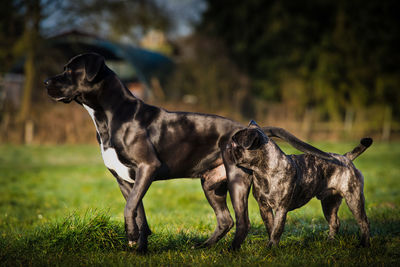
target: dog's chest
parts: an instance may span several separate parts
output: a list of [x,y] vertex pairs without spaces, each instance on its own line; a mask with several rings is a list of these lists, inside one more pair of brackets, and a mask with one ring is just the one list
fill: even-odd
[[[116,152],[114,148],[110,147],[109,147],[105,149],[103,145],[103,142],[100,137],[100,146],[103,159],[105,166],[110,170],[114,172],[122,179],[128,182],[133,183],[134,183],[134,181],[130,176],[128,167],[121,163]],[[87,110],[93,121],[96,128],[97,133],[99,133],[97,125],[95,119],[94,114],[94,110],[84,104],[83,105],[86,110]]]

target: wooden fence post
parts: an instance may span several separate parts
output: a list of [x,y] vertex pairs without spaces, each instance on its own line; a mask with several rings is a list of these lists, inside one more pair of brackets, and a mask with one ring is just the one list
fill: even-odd
[[32,144],[34,136],[34,124],[32,120],[28,120],[25,122],[24,133],[24,143],[29,145]]
[[389,141],[391,132],[391,128],[392,112],[392,108],[389,106],[388,105],[385,109],[383,121],[382,133],[381,140],[384,141]]
[[354,119],[354,115],[355,113],[353,109],[347,106],[346,111],[344,123],[344,131],[347,137],[348,136],[351,134],[353,126]]

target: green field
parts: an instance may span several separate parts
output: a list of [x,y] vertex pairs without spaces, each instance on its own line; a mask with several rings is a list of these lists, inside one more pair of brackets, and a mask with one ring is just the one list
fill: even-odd
[[[98,146],[36,146],[30,147],[6,145],[0,146],[0,266],[51,265],[87,266],[98,265],[224,265],[228,266],[277,265],[354,265],[358,266],[377,265],[400,265],[400,143],[375,143],[354,162],[365,176],[366,209],[370,220],[372,237],[370,248],[358,248],[358,228],[344,201],[340,210],[341,228],[336,240],[327,241],[328,226],[323,216],[319,201],[314,199],[304,207],[290,213],[279,248],[266,248],[267,236],[254,199],[250,197],[250,218],[252,225],[250,233],[239,252],[231,252],[227,250],[233,237],[234,229],[213,248],[193,249],[194,245],[206,239],[212,232],[216,224],[215,217],[202,192],[199,180],[186,179],[156,182],[150,188],[144,199],[148,220],[153,233],[149,238],[149,253],[141,255],[127,248],[123,225],[124,200],[115,180],[102,163]],[[343,153],[353,148],[357,142],[336,144],[328,143],[313,144],[327,151]]]

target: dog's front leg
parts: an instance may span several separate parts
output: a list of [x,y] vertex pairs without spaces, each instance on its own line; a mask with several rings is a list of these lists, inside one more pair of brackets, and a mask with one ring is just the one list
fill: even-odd
[[231,154],[228,150],[224,150],[222,153],[227,176],[228,184],[228,188],[235,213],[236,223],[236,230],[233,242],[231,248],[234,250],[238,250],[246,237],[250,228],[250,223],[248,215],[248,198],[252,181],[252,175],[236,165],[232,159]]
[[288,210],[282,207],[278,207],[275,211],[274,221],[274,225],[270,236],[270,240],[268,243],[268,247],[274,246],[278,245],[282,234],[284,229],[287,214]]
[[271,235],[274,223],[274,216],[272,210],[272,209],[269,205],[267,200],[268,196],[265,195],[265,193],[268,189],[264,186],[266,184],[260,183],[261,182],[257,178],[253,172],[253,195],[257,202],[259,206],[260,213],[268,234],[268,236],[271,240]]
[[222,156],[227,176],[228,184],[228,188],[230,195],[233,208],[234,208],[236,221],[236,230],[234,238],[231,247],[234,250],[238,250],[246,237],[249,231],[250,227],[250,223],[248,215],[248,198],[252,181],[252,175],[244,169],[237,167],[232,157],[231,148],[229,145],[226,149],[222,149]]
[[[148,225],[144,208],[143,204],[143,200],[139,204],[137,211],[136,222],[139,228],[139,233],[140,235],[138,243],[138,247],[143,251],[147,251],[147,237],[152,233]],[[133,184],[126,181],[117,177],[118,178],[116,178],[119,184],[120,188],[121,191],[126,201],[128,199],[129,195],[132,190],[133,186]]]
[[242,170],[235,166],[231,166],[227,172],[228,176],[228,185],[229,191],[231,198],[232,204],[235,212],[236,222],[236,230],[234,239],[232,243],[232,250],[238,250],[246,237],[249,231],[250,227],[250,223],[248,215],[248,198],[251,185],[251,175],[246,173]]
[[142,238],[140,240],[138,235],[140,234],[138,226],[136,222],[136,218],[138,210],[139,205],[141,201],[148,189],[158,168],[158,164],[141,164],[138,168],[136,175],[136,179],[133,187],[128,197],[124,212],[125,222],[125,227],[129,246],[133,246],[134,242],[139,239],[139,244],[138,249],[140,251],[145,251],[147,247],[147,237],[145,242],[141,242]]
[[267,205],[260,205],[259,203],[260,214],[262,218],[267,231],[268,235],[271,241],[271,236],[273,228],[274,222],[274,216],[271,208]]

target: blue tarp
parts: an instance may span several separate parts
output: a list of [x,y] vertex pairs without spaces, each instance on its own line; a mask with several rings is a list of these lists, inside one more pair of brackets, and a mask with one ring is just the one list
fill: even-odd
[[128,62],[134,68],[139,80],[149,85],[152,77],[157,77],[162,82],[170,74],[174,67],[173,61],[167,57],[159,53],[151,51],[141,48],[129,45],[116,43],[77,32],[68,33],[56,36],[49,39],[54,46],[64,50],[70,50],[65,53],[75,55],[79,53],[90,52],[96,52],[103,55],[106,59],[120,60]]

